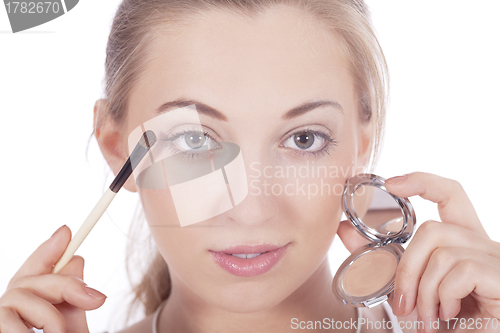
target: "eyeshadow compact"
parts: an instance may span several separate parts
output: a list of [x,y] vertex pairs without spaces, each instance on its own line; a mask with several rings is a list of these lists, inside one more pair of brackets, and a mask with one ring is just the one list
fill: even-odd
[[394,280],[397,268],[404,249],[401,245],[412,236],[416,221],[414,210],[408,198],[402,198],[394,195],[387,191],[384,178],[371,174],[359,174],[347,180],[342,197],[342,203],[345,214],[359,233],[372,242],[352,253],[339,268],[333,280],[332,288],[334,293],[344,304],[359,307],[372,307],[380,304],[388,299],[388,294],[394,289]]

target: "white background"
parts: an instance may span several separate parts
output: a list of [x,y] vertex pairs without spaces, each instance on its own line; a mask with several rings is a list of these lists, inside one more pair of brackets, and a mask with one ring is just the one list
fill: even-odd
[[[5,10],[0,8],[0,92],[1,128],[0,133],[2,190],[0,230],[0,295],[4,291],[10,278],[29,255],[62,224],[66,224],[75,232],[112,179],[94,139],[90,141],[88,159],[85,154],[88,138],[92,130],[93,104],[103,93],[105,47],[112,18],[119,1],[86,1],[81,2],[69,13],[53,21],[21,33],[12,35]],[[378,1],[372,0],[367,2],[372,9],[374,24],[388,61],[391,78],[391,98],[384,149],[376,173],[386,177],[416,171],[426,171],[459,180],[463,185],[487,231],[494,240],[500,241],[500,219],[495,206],[500,202],[498,174],[500,134],[499,130],[500,54],[500,1],[473,1]],[[87,313],[91,332],[119,328],[122,322],[123,298],[128,286],[124,268],[124,251],[128,228],[137,199],[135,195],[122,190],[77,253],[86,259],[85,278],[88,285],[105,293],[109,297],[101,309]],[[435,205],[418,198],[413,198],[418,224],[428,219],[439,219]],[[333,271],[346,258],[347,252],[336,239],[332,249],[331,262]]]

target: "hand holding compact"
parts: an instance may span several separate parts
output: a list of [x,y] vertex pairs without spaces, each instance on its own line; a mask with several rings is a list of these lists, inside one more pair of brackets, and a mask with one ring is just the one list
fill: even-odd
[[106,296],[94,289],[87,287],[83,280],[84,259],[79,256],[73,256],[67,265],[63,267],[58,274],[51,274],[54,265],[62,255],[71,239],[71,231],[67,226],[63,226],[54,233],[52,237],[40,245],[25,262],[10,281],[6,291],[0,298],[0,332],[28,332],[28,328],[37,327],[47,333],[54,332],[89,332],[84,311],[97,309],[104,304]]
[[[398,196],[407,197],[418,195],[437,204],[442,222],[428,221],[422,224],[415,234],[399,262],[391,304],[395,315],[402,317],[412,315],[425,323],[425,332],[457,332],[474,330],[485,332],[498,331],[500,314],[500,244],[490,239],[480,222],[471,202],[459,182],[426,173],[416,172],[405,176],[392,178],[386,181],[386,188],[392,193]],[[459,318],[448,323],[441,321],[438,328],[429,327],[439,319]],[[489,318],[489,327],[484,327]]]

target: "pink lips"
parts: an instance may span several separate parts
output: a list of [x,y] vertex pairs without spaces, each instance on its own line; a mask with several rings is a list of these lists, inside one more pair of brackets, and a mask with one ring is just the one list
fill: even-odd
[[[286,250],[289,243],[281,247],[271,245],[249,246],[240,246],[229,248],[225,250],[217,252],[215,251],[210,251],[214,259],[222,268],[235,275],[245,277],[257,276],[268,271],[277,264],[286,251]],[[261,254],[253,258],[246,259],[234,256],[231,254],[256,254],[261,252]]]

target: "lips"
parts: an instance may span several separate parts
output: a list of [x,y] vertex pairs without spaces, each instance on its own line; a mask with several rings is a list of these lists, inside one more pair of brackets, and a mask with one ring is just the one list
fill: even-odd
[[289,243],[283,246],[270,245],[248,246],[239,246],[233,247],[220,251],[210,251],[216,263],[230,273],[242,277],[249,277],[263,274],[272,269],[284,255],[289,244]]

